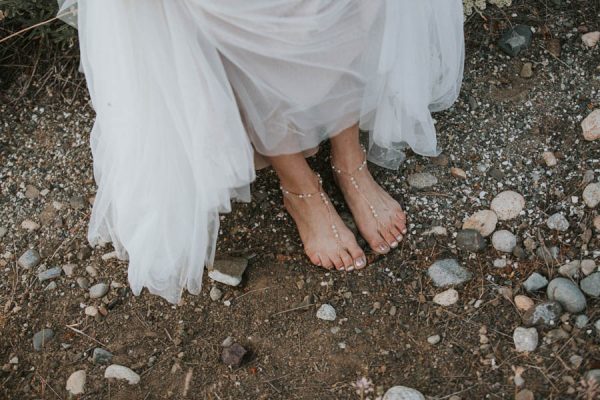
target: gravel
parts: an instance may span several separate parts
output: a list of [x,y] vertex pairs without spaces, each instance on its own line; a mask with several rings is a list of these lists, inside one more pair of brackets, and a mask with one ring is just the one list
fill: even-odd
[[551,215],[546,222],[547,227],[550,229],[560,231],[564,231],[568,230],[569,226],[569,222],[568,221],[562,213],[556,213],[552,215]]
[[48,344],[52,340],[54,336],[54,330],[46,328],[37,332],[33,337],[33,346],[36,351],[41,351],[44,346]]

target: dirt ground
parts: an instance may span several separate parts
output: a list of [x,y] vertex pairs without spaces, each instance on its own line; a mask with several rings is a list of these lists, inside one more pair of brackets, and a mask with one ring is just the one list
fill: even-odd
[[[413,387],[433,399],[512,399],[521,388],[530,389],[537,399],[589,398],[581,379],[588,370],[600,368],[600,333],[592,326],[600,317],[600,301],[589,297],[585,314],[591,322],[582,329],[574,327],[572,315],[562,315],[560,327],[567,337],[548,334],[554,329],[540,327],[540,345],[533,353],[516,353],[512,331],[521,324],[521,315],[511,298],[523,292],[521,284],[534,270],[552,278],[564,262],[582,257],[600,259],[600,232],[584,237],[598,211],[573,202],[572,196],[581,196],[583,171],[591,170],[600,177],[600,144],[583,140],[579,122],[600,104],[600,48],[588,49],[581,42],[581,32],[600,30],[600,7],[597,1],[570,1],[559,7],[544,1],[532,6],[515,6],[486,19],[476,14],[467,21],[467,53],[464,85],[459,101],[448,111],[435,115],[443,157],[432,159],[411,154],[398,172],[371,167],[378,181],[403,204],[409,215],[409,235],[396,250],[384,257],[371,257],[371,265],[364,272],[329,273],[309,265],[291,219],[285,212],[273,170],[260,170],[250,204],[236,204],[232,213],[223,217],[218,253],[250,257],[242,285],[234,289],[205,279],[201,296],[186,295],[178,307],[145,292],[136,298],[127,287],[127,264],[114,258],[103,259],[113,248],[89,248],[85,235],[95,191],[88,140],[94,114],[81,76],[49,76],[62,82],[61,91],[47,85],[48,72],[24,67],[22,76],[4,88],[0,101],[0,313],[0,397],[8,399],[68,399],[65,383],[73,371],[85,370],[88,378],[83,399],[361,399],[352,384],[364,376],[373,382],[372,399],[394,385]],[[497,192],[509,189],[522,193],[526,200],[525,213],[514,220],[500,222],[497,229],[510,229],[522,241],[528,238],[560,249],[557,261],[547,263],[528,250],[523,258],[502,254],[489,245],[484,252],[470,253],[457,248],[454,238],[466,216],[487,207]],[[434,287],[425,270],[440,258],[454,258],[475,274],[472,280],[458,288],[459,302],[447,308],[432,303],[433,296],[442,290]],[[504,28],[519,23],[536,28],[532,46],[514,59],[502,54],[495,44]],[[112,362],[131,368],[142,377],[138,385],[104,379],[105,366],[92,362],[92,352],[97,346],[113,353]],[[327,145],[310,162],[320,170],[338,211],[348,213],[331,178]],[[240,368],[231,368],[221,362],[222,342],[230,336],[249,351]],[[428,172],[438,177],[438,184],[424,192],[411,188],[404,177],[414,172]],[[72,277],[64,273],[51,284],[37,280],[37,270],[75,263]],[[92,299],[76,280],[84,277],[91,283],[111,283],[110,292],[101,299]],[[40,250],[42,266],[24,270],[15,262],[28,247]],[[545,223],[548,216],[559,211],[565,214],[571,226],[566,232],[550,231]],[[51,328],[56,336],[38,352],[33,349],[32,336],[43,328]],[[316,309],[326,302],[338,311],[335,322],[316,319]],[[553,151],[559,163],[551,169],[541,160],[543,151]],[[103,306],[106,315],[85,316],[86,305]],[[533,63],[533,77],[523,79],[520,74],[524,62]],[[225,295],[213,302],[208,293],[215,284]],[[424,234],[434,226],[445,227],[448,236]],[[468,179],[451,176],[450,167],[463,168]],[[26,219],[41,225],[30,231],[21,226]],[[509,261],[504,269],[492,266],[499,257]],[[530,295],[536,302],[545,300],[545,291]],[[432,346],[426,338],[438,334],[442,341]],[[525,381],[521,387],[515,386],[515,370]],[[574,354],[584,358],[579,366],[569,361]]]

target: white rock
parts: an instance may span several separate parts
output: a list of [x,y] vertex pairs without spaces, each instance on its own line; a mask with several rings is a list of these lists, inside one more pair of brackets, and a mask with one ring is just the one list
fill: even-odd
[[600,138],[600,109],[596,109],[591,113],[582,121],[581,125],[583,132],[584,139],[588,141],[592,141]]
[[21,227],[26,230],[31,232],[36,230],[40,228],[40,225],[32,220],[26,219],[21,223]]
[[557,165],[557,160],[553,152],[552,152],[546,151],[548,152],[544,152],[542,157],[544,161],[548,167],[552,167]]
[[110,378],[127,380],[130,385],[138,384],[140,380],[140,376],[136,373],[127,367],[115,364],[113,364],[106,368],[104,375],[105,378]]
[[498,218],[495,212],[490,210],[482,210],[475,213],[465,220],[463,224],[462,229],[472,229],[476,230],[484,237],[486,237],[493,233],[496,228]]
[[598,31],[593,31],[595,32],[590,32],[583,34],[581,38],[583,43],[588,47],[593,47],[597,44],[600,39],[600,32]]
[[511,253],[517,244],[517,240],[515,235],[509,231],[505,230],[500,230],[495,232],[492,236],[492,244],[495,249],[502,252]]
[[86,370],[78,370],[70,375],[66,383],[66,389],[70,395],[76,396],[84,393],[86,381]]
[[590,208],[595,208],[600,202],[600,183],[591,183],[587,185],[583,192],[583,199],[586,205]]
[[331,305],[327,304],[323,304],[318,310],[316,314],[317,318],[328,321],[335,321],[336,317],[336,312],[334,308]]
[[499,220],[509,220],[518,216],[525,206],[525,198],[520,194],[513,191],[505,191],[498,194],[492,201],[490,207],[497,215]]
[[441,340],[441,339],[440,335],[432,335],[427,338],[427,342],[432,345],[434,345],[438,344]]
[[454,304],[459,300],[459,295],[456,290],[451,288],[443,292],[436,294],[433,299],[433,302],[439,305],[444,306],[449,306]]
[[94,306],[87,306],[84,311],[86,315],[93,317],[96,317],[98,314],[98,309]]
[[387,391],[384,395],[382,400],[425,400],[425,397],[418,391],[414,389],[402,386],[394,386]]
[[211,299],[211,300],[215,301],[219,300],[222,296],[222,291],[218,288],[219,287],[213,286],[210,291],[209,295]]
[[530,352],[534,351],[537,347],[538,343],[538,333],[536,328],[531,328],[517,327],[514,332],[513,337],[515,347],[518,352]]
[[505,268],[507,264],[507,261],[508,260],[500,258],[502,259],[495,259],[493,262],[493,266],[496,268]]
[[447,230],[445,227],[439,226],[435,226],[430,229],[422,233],[423,236],[431,235],[442,236],[447,236]]
[[546,222],[546,224],[549,228],[553,230],[564,231],[568,230],[569,226],[569,223],[567,219],[560,213],[556,213],[552,215],[551,215]]
[[429,173],[417,173],[408,175],[407,180],[410,186],[418,189],[422,189],[430,187],[435,185],[439,182],[436,177]]

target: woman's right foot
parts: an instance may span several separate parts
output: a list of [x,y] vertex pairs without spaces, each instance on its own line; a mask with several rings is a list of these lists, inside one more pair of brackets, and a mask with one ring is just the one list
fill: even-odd
[[284,200],[284,206],[295,222],[304,246],[305,253],[313,264],[324,268],[351,271],[355,269],[363,269],[366,265],[366,256],[358,244],[354,235],[344,223],[323,191],[320,182],[320,178],[313,176],[312,182],[294,186],[303,188],[302,192],[290,192],[283,183],[282,188]]

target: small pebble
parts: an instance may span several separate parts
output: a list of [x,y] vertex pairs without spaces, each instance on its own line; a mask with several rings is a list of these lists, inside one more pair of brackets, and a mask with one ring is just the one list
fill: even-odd
[[586,186],[583,192],[582,196],[585,203],[589,208],[595,208],[600,202],[600,183],[591,183]]
[[104,373],[104,377],[108,379],[112,378],[115,379],[127,380],[130,385],[138,384],[140,380],[140,376],[131,369],[121,365],[113,364],[106,368]]
[[216,301],[220,300],[223,294],[221,290],[217,287],[215,286],[213,286],[210,291],[209,295],[210,295],[211,300]]
[[538,342],[538,333],[536,328],[531,328],[517,327],[514,332],[513,337],[515,347],[518,352],[533,352],[537,348]]
[[40,255],[38,251],[34,249],[28,249],[21,255],[17,262],[23,268],[27,269],[36,267],[40,263],[41,259]]
[[504,221],[516,218],[522,211],[525,205],[525,198],[520,194],[513,191],[505,191],[498,194],[491,202],[490,207],[497,215],[498,219]]
[[571,313],[577,313],[583,311],[586,307],[586,301],[585,297],[577,285],[567,278],[555,278],[548,284],[547,291],[548,299],[558,301],[563,307],[567,311]]
[[543,155],[543,159],[545,163],[548,167],[552,167],[557,165],[557,160],[553,152],[544,152]]
[[54,335],[54,331],[51,329],[46,328],[39,331],[33,336],[33,346],[36,352],[37,351],[41,351],[41,350],[47,343],[53,339]]
[[328,321],[335,321],[336,317],[336,312],[334,308],[331,305],[327,304],[323,304],[318,310],[316,314],[317,318]]
[[517,239],[515,235],[511,232],[507,230],[500,230],[495,232],[492,236],[492,244],[495,249],[502,252],[511,253],[515,247],[517,243]]
[[463,224],[462,229],[472,229],[477,230],[484,238],[492,234],[496,228],[498,218],[495,212],[490,210],[482,210],[475,213],[466,219]]
[[589,319],[586,315],[581,314],[581,315],[576,316],[575,321],[575,326],[580,329],[586,328],[584,327],[588,325]]
[[83,394],[84,392],[86,381],[86,370],[78,370],[70,375],[66,383],[66,389],[70,395],[75,396]]
[[438,334],[430,336],[427,338],[427,342],[432,345],[434,345],[438,344],[441,340],[441,339],[440,335],[436,335]]
[[551,216],[550,216],[546,222],[546,224],[548,228],[553,230],[564,231],[568,230],[569,226],[569,223],[567,219],[560,213],[556,213]]
[[580,281],[580,287],[583,292],[589,296],[594,297],[600,297],[600,272],[595,272]]
[[92,286],[89,290],[89,294],[92,299],[96,298],[100,298],[104,296],[108,293],[109,289],[109,286],[105,283],[99,283]]
[[235,343],[230,346],[224,348],[221,355],[221,359],[224,364],[234,367],[239,367],[243,360],[243,358],[248,351],[238,343]]
[[534,301],[530,298],[526,296],[522,295],[516,295],[514,299],[515,304],[517,308],[521,311],[526,311],[530,309],[534,306]]
[[454,304],[458,301],[459,297],[459,296],[458,292],[454,289],[449,289],[445,291],[437,294],[433,297],[433,302],[439,305],[444,306],[449,306]]
[[92,359],[95,364],[108,364],[112,361],[113,355],[113,354],[108,351],[101,348],[95,348],[93,352]]
[[387,391],[384,395],[382,400],[425,400],[424,395],[418,391],[414,389],[402,386],[394,386]]
[[435,185],[439,182],[436,177],[429,173],[416,173],[408,176],[407,179],[409,185],[414,188],[419,189],[424,189]]
[[548,280],[543,276],[536,272],[533,272],[523,284],[523,287],[529,292],[533,292],[539,290],[543,288],[548,284]]

